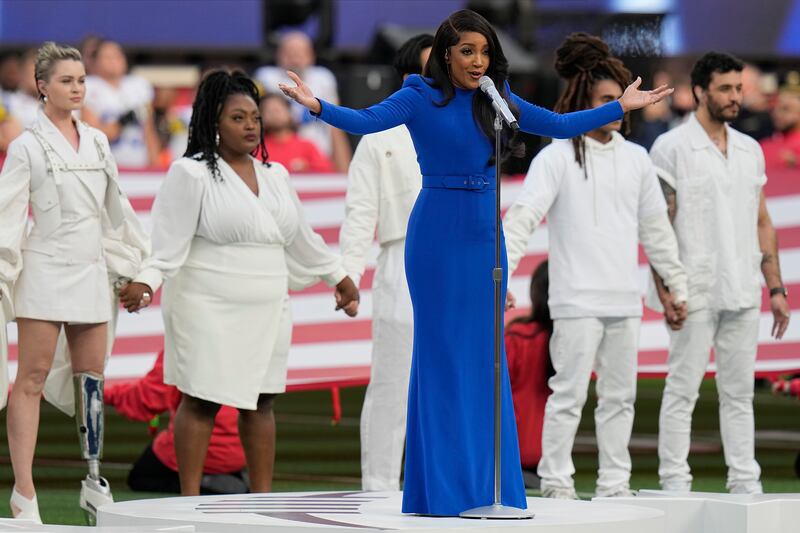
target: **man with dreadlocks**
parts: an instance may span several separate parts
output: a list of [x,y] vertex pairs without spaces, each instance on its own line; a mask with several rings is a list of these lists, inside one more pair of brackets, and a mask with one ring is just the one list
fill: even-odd
[[241,72],[210,71],[200,84],[193,107],[186,154],[172,164],[153,206],[153,253],[133,282],[121,289],[121,300],[130,313],[143,306],[142,294],[155,292],[166,277],[163,307],[165,328],[164,382],[175,386],[184,394],[175,417],[175,444],[182,495],[198,495],[207,450],[216,415],[222,404],[239,409],[239,432],[247,462],[252,492],[268,492],[271,486],[275,447],[275,423],[272,407],[273,396],[284,391],[291,326],[287,289],[311,285],[320,278],[336,289],[337,305],[350,313],[358,298],[358,290],[343,268],[341,258],[331,252],[306,221],[296,192],[292,189],[285,167],[267,161],[256,85]]
[[[504,223],[510,273],[514,271],[524,253],[531,234],[547,214],[550,246],[550,274],[549,305],[555,328],[549,345],[555,374],[548,382],[552,392],[547,402],[542,437],[542,458],[537,468],[544,497],[575,499],[571,452],[593,369],[597,374],[598,405],[595,414],[599,459],[596,496],[630,496],[631,461],[628,449],[634,415],[636,387],[638,338],[642,312],[638,270],[638,241],[643,244],[652,264],[672,288],[676,311],[683,312],[687,282],[653,166],[645,150],[620,136],[621,119],[569,140],[555,141],[539,153],[532,163],[521,194],[506,216]],[[619,97],[632,76],[620,60],[611,56],[607,44],[595,36],[579,33],[570,35],[557,52],[556,70],[568,83],[555,108],[561,113],[596,108]]]

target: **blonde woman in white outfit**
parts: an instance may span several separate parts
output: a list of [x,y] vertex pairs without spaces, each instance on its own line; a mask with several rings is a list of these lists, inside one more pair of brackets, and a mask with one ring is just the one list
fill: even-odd
[[[187,154],[172,165],[153,206],[153,256],[133,283],[121,290],[122,302],[130,312],[143,306],[142,296],[158,289],[165,277],[162,309],[165,323],[165,382],[177,386],[184,395],[175,419],[176,449],[182,495],[198,494],[206,451],[216,412],[223,403],[240,409],[239,431],[248,464],[252,492],[265,492],[271,489],[275,434],[272,398],[285,390],[288,321],[282,326],[290,277],[298,284],[312,283],[320,278],[335,286],[338,306],[354,312],[359,292],[342,267],[340,257],[332,253],[304,219],[299,199],[290,185],[286,168],[266,161],[256,85],[242,73],[217,70],[206,76],[199,87],[193,110]],[[250,155],[258,151],[261,162]]]
[[[89,476],[83,481],[80,502],[84,509],[93,514],[97,506],[112,500],[108,484],[99,474],[99,461],[102,451],[102,387],[107,338],[107,323],[111,316],[108,276],[102,243],[104,229],[101,220],[106,216],[112,228],[121,231],[128,224],[136,234],[141,232],[124,195],[119,190],[116,171],[107,140],[101,132],[73,119],[72,112],[81,108],[85,92],[85,71],[78,50],[48,43],[38,50],[35,72],[37,86],[44,103],[34,125],[11,144],[0,179],[0,293],[10,317],[15,315],[18,327],[19,363],[15,384],[9,400],[7,420],[9,447],[15,480],[10,506],[15,517],[40,520],[32,476],[32,464],[38,429],[40,397],[52,363],[59,333],[63,326],[72,355],[71,364],[76,387],[77,417],[83,456],[89,463]],[[33,228],[25,235],[29,203],[33,212]]]

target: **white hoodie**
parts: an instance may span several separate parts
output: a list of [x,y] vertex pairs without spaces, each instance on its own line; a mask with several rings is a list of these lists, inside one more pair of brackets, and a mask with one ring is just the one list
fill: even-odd
[[513,272],[524,254],[530,236],[544,217],[548,216],[549,242],[549,305],[552,318],[605,317],[634,317],[642,315],[641,291],[638,272],[638,241],[642,243],[652,264],[679,301],[686,301],[687,278],[679,259],[677,242],[668,219],[666,204],[659,186],[654,167],[645,149],[627,141],[615,131],[610,142],[603,144],[585,136],[585,170],[576,162],[573,144],[568,140],[557,140],[540,152],[532,162],[522,192],[505,217],[504,228],[508,253],[509,272]]

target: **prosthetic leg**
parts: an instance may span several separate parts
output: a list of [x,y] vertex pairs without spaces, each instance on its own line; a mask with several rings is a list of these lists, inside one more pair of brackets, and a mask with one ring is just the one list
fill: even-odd
[[103,390],[104,378],[92,373],[78,373],[73,376],[75,393],[75,414],[78,430],[78,434],[83,458],[87,460],[89,473],[83,481],[80,496],[80,507],[84,510],[87,521],[90,525],[94,525],[96,521],[96,512],[99,507],[113,501],[108,481],[100,475],[100,460],[102,456],[104,420],[103,415]]

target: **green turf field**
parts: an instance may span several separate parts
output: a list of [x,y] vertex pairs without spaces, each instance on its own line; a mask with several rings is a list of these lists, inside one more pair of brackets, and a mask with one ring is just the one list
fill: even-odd
[[[274,491],[357,489],[360,483],[358,421],[364,388],[342,390],[343,421],[332,426],[330,392],[288,393],[277,400],[278,440]],[[43,409],[35,473],[42,517],[48,523],[83,524],[83,517],[77,506],[79,481],[85,474],[85,468],[79,460],[76,432],[73,421],[46,404]],[[800,447],[800,402],[786,397],[773,397],[766,388],[758,387],[756,395],[757,457],[762,467],[764,488],[769,492],[800,492],[800,480],[795,476],[793,464]],[[724,491],[725,471],[718,431],[716,391],[712,380],[703,385],[693,425],[693,444],[696,448],[690,459],[695,478],[694,489],[704,491]],[[643,379],[640,383],[632,449],[634,466],[632,488],[657,488],[657,460],[655,451],[658,411],[663,381]],[[156,494],[135,493],[125,489],[126,468],[138,455],[150,439],[145,424],[130,422],[111,412],[107,419],[104,466],[104,475],[110,480],[116,500],[161,496]],[[590,395],[579,431],[574,457],[577,471],[576,488],[582,496],[590,497],[593,491],[597,465],[593,429],[594,396]],[[10,515],[7,503],[13,481],[5,436],[5,411],[0,416],[0,463],[0,516]]]

